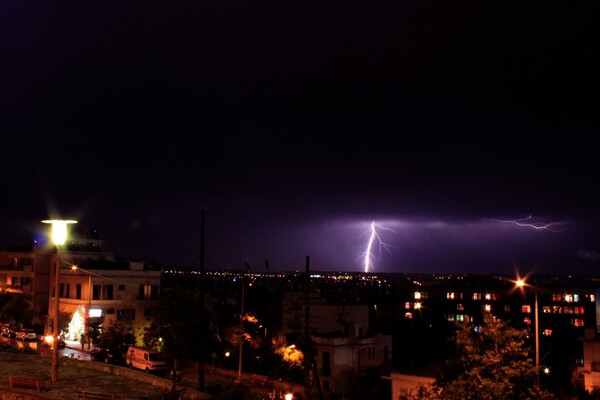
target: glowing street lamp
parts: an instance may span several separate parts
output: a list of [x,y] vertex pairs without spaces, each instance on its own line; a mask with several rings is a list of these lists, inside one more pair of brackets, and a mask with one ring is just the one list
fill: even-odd
[[59,278],[60,270],[59,266],[60,256],[60,246],[66,242],[67,236],[67,228],[68,224],[74,224],[78,222],[74,220],[43,220],[42,223],[51,224],[51,236],[56,248],[55,279],[54,286],[55,303],[54,304],[54,311],[53,332],[54,344],[52,348],[52,367],[51,380],[54,382],[58,381],[58,348],[59,312]]
[[527,284],[523,279],[518,279],[515,283],[517,287],[521,288],[522,291],[526,286],[532,287],[534,294],[535,298],[534,307],[535,329],[535,359],[537,382],[537,386],[539,389],[540,383],[539,358],[539,331],[538,308],[538,302],[537,287],[533,285]]

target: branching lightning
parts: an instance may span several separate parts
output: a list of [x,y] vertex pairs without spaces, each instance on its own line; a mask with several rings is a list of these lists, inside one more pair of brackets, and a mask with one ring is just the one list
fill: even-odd
[[516,225],[522,227],[533,229],[537,231],[549,231],[555,233],[562,232],[567,222],[562,221],[552,222],[547,223],[539,221],[535,221],[533,216],[531,215],[525,218],[513,220],[498,220],[494,219],[494,221],[501,223],[508,223]]
[[[376,229],[394,232],[391,228],[388,228],[377,224],[373,221],[370,225],[369,238],[367,243],[366,250],[362,256],[364,257],[364,272],[366,273],[373,270],[373,263],[375,258],[381,256],[382,250],[386,250],[390,252],[389,248],[394,246],[384,243]],[[376,256],[373,251],[377,251],[378,253]]]

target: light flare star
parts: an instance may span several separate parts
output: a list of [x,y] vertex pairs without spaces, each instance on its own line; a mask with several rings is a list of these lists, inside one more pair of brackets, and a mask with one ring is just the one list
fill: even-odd
[[364,272],[367,273],[373,270],[373,262],[376,257],[374,251],[378,251],[378,256],[381,256],[382,252],[384,249],[391,253],[390,247],[395,247],[391,245],[384,242],[376,229],[393,232],[392,228],[389,228],[376,224],[374,220],[370,225],[369,238],[367,243],[366,250],[361,257],[364,257]]
[[544,222],[537,220],[531,215],[525,218],[513,220],[500,220],[494,219],[493,221],[501,223],[507,223],[516,225],[522,227],[533,229],[537,231],[549,231],[555,233],[562,232],[567,224],[568,223],[564,221],[548,222]]

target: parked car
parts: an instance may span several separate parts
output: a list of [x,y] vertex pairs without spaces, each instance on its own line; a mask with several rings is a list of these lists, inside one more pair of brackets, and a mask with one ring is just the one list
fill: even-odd
[[23,329],[19,329],[16,333],[16,337],[14,338],[21,340],[34,340],[38,337],[37,336],[34,330],[29,328],[21,328]]
[[122,364],[123,362],[121,353],[115,350],[110,349],[106,348],[95,348],[90,353],[90,357],[92,361],[96,361],[113,364]]
[[7,337],[12,338],[16,338],[16,334],[18,330],[19,329],[15,326],[9,325],[9,326],[5,328],[3,326],[3,329],[2,334]]

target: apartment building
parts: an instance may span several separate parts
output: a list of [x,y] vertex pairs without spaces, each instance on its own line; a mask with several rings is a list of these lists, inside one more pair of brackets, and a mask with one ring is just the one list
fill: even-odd
[[144,328],[148,323],[145,318],[153,304],[158,298],[161,281],[161,271],[147,270],[142,261],[117,260],[109,246],[93,231],[76,231],[69,237],[69,242],[61,246],[59,253],[55,246],[34,243],[27,245],[9,246],[0,252],[0,291],[26,294],[30,297],[35,316],[33,323],[43,325],[48,333],[52,331],[56,297],[55,267],[59,266],[58,300],[60,313],[66,313],[71,317],[67,327],[61,327],[72,340],[79,340],[86,329],[85,320],[89,317],[102,317],[105,327],[118,320],[128,321],[137,340],[140,344]]

